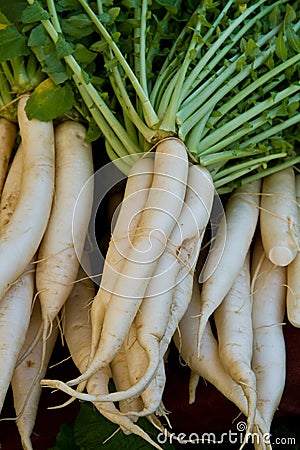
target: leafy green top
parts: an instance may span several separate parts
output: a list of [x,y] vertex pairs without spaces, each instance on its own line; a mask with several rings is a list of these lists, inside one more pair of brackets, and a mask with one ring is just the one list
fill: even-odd
[[15,42],[2,65],[17,58],[35,58],[41,66],[41,72],[51,80],[35,91],[28,113],[43,120],[50,120],[65,113],[73,107],[90,125],[90,140],[96,139],[101,131],[105,139],[107,151],[111,159],[117,161],[122,156],[147,150],[163,136],[177,135],[184,141],[192,158],[209,169],[219,192],[229,191],[242,183],[299,162],[299,69],[300,65],[299,2],[260,0],[247,3],[231,0],[216,2],[212,1],[180,0],[99,0],[95,2],[84,0],[34,0],[22,1],[18,13],[12,12],[11,3],[2,0],[0,36],[5,29],[5,39]]

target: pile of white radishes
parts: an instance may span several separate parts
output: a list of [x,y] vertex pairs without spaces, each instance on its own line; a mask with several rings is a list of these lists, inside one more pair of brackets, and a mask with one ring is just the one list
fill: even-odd
[[[58,332],[57,318],[76,281],[91,214],[93,198],[92,184],[86,181],[94,174],[91,144],[85,142],[86,128],[76,121],[66,121],[54,128],[53,122],[42,122],[36,119],[28,120],[25,110],[28,95],[18,101],[17,125],[4,118],[0,118],[1,164],[0,236],[0,359],[1,363],[0,380],[0,411],[3,405],[8,389],[11,384],[18,427],[24,449],[32,448],[30,438],[35,422],[41,390],[40,381],[45,374]],[[77,205],[79,194],[85,185],[84,195],[80,195],[80,206]],[[75,205],[79,214],[73,215]]]
[[[203,376],[237,406],[247,419],[246,433],[258,433],[257,449],[271,448],[268,435],[274,414],[279,404],[285,385],[285,346],[282,329],[286,316],[295,327],[300,327],[300,297],[299,214],[300,176],[292,166],[245,185],[232,192],[224,204],[224,211],[212,242],[206,241],[213,209],[218,198],[209,171],[190,162],[184,144],[177,138],[167,138],[159,142],[154,150],[137,161],[131,169],[106,256],[100,286],[96,289],[95,284],[80,266],[93,202],[92,184],[86,182],[93,174],[91,146],[85,142],[85,128],[77,122],[66,121],[54,128],[51,122],[28,121],[24,112],[26,96],[18,102],[18,129],[3,122],[12,132],[5,134],[8,149],[14,146],[18,135],[19,145],[11,164],[3,164],[2,189],[0,208],[0,255],[1,267],[0,286],[1,374],[0,399],[2,407],[10,382],[14,394],[17,422],[24,449],[32,449],[30,438],[34,425],[41,386],[58,388],[75,398],[93,402],[103,415],[120,426],[124,433],[136,433],[157,448],[162,448],[135,421],[143,415],[162,430],[161,417],[168,418],[162,400],[166,381],[165,360],[172,338],[181,357],[191,369],[190,402],[194,401],[198,379]],[[79,373],[77,378],[69,381],[44,379],[59,327],[58,322]],[[112,378],[114,391],[108,387]]]

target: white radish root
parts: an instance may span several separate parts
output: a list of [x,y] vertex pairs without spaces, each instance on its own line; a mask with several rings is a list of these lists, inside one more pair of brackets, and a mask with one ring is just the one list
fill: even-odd
[[[48,366],[58,334],[58,327],[54,326],[47,340],[45,355],[42,368],[41,367],[41,362],[43,354],[42,341],[38,342],[37,344],[28,355],[24,361],[15,368],[11,382],[14,401],[14,406],[17,417],[16,422],[21,439],[22,445],[24,450],[33,450],[31,441],[31,437],[34,427],[38,411],[39,402],[42,389],[40,385],[40,380],[45,376]],[[36,301],[31,315],[26,337],[21,354],[26,351],[33,341],[41,326],[42,321],[40,305],[38,301]]]
[[221,303],[233,284],[241,269],[252,241],[258,220],[259,212],[259,198],[261,182],[259,180],[241,187],[233,193],[225,207],[225,213],[218,229],[213,247],[209,254],[203,273],[204,280],[201,293],[200,318],[198,340],[198,346],[200,346],[201,340],[207,321]]
[[19,197],[14,212],[0,237],[0,260],[6,263],[1,263],[0,278],[0,299],[18,277],[23,273],[35,254],[40,244],[48,222],[53,197],[54,185],[54,139],[53,126],[51,122],[41,122],[35,119],[29,121],[24,110],[28,96],[20,99],[18,105],[18,118],[22,143],[22,176]]
[[217,332],[220,358],[225,369],[235,382],[240,385],[244,392],[248,402],[247,421],[247,429],[250,433],[254,421],[256,410],[256,378],[251,366],[253,350],[253,335],[251,315],[252,309],[252,305],[250,291],[250,255],[248,253],[241,271],[230,290],[214,314],[215,323]]
[[[91,326],[89,310],[89,305],[94,292],[93,282],[89,279],[84,279],[75,285],[73,290],[65,306],[65,315],[64,330],[66,341],[72,357],[79,370],[84,371],[87,365],[90,353],[91,331]],[[161,447],[154,441],[137,425],[133,423],[129,417],[122,415],[112,402],[101,403],[96,401],[94,404],[101,414],[114,423],[118,425],[124,430],[134,433],[153,445],[157,449],[161,450]],[[105,394],[109,395],[108,385],[110,374],[109,367],[105,367],[91,376],[87,383],[86,388],[89,394],[97,396]]]
[[[179,329],[174,336],[174,341],[182,358],[190,368],[194,379],[196,374],[205,379],[216,387],[222,394],[236,405],[243,414],[247,417],[248,409],[247,399],[242,388],[231,377],[224,368],[219,357],[219,353],[218,344],[211,330],[210,322],[207,323],[200,346],[200,353],[198,347],[197,338],[199,331],[199,322],[200,300],[199,286],[196,282],[194,285],[192,298],[187,310],[179,325]],[[259,413],[256,412],[254,423],[262,432],[266,432],[266,426]],[[196,383],[194,383],[194,388],[196,388]],[[190,396],[193,395],[190,391]]]
[[152,181],[153,175],[153,158],[142,158],[133,167],[130,172],[127,181],[124,196],[112,234],[105,260],[100,286],[92,304],[91,314],[92,330],[92,335],[90,363],[94,357],[100,338],[105,313],[105,309],[113,291],[115,283],[124,263],[124,259],[132,246],[132,240],[137,227],[141,212],[144,207]]
[[26,270],[10,288],[0,300],[0,339],[1,343],[0,350],[1,369],[0,380],[0,412],[2,409],[3,405],[8,388],[10,384],[17,360],[25,339],[26,332],[29,324],[33,298],[34,296],[34,268],[30,265]]
[[[153,180],[145,206],[142,212],[139,224],[139,234],[134,237],[134,247],[131,248],[118,277],[104,315],[103,327],[97,351],[93,360],[84,374],[77,378],[68,382],[69,387],[84,381],[101,368],[109,364],[120,348],[126,336],[144,297],[148,283],[155,269],[159,256],[163,253],[175,223],[178,219],[183,204],[186,188],[188,169],[188,161],[185,147],[177,140],[165,140],[158,144],[155,156]],[[115,392],[100,398],[90,397],[91,401],[120,401],[127,394]],[[44,385],[62,387],[62,383],[57,384],[50,380],[43,380]],[[137,393],[133,388],[128,395],[136,395]],[[66,392],[72,392],[69,388],[65,386]],[[73,396],[80,395],[73,390]]]
[[298,250],[297,254],[295,258],[287,267],[287,301],[286,305],[287,315],[289,321],[294,327],[300,328],[300,265],[300,176],[298,173],[295,178],[296,182],[296,196],[298,211],[298,222],[297,226],[298,236]]
[[274,265],[267,257],[264,252],[261,242],[257,239],[255,246],[251,271],[252,273],[252,295],[253,307],[252,312],[253,334],[253,347],[252,368],[256,375],[257,397],[257,407],[267,426],[267,432],[269,432],[273,417],[279,405],[285,385],[286,367],[286,357],[285,344],[282,327],[284,318],[286,297],[286,268]]
[[42,310],[43,324],[43,341],[45,342],[52,322],[69,296],[78,273],[79,263],[83,250],[92,208],[93,196],[93,184],[88,182],[93,173],[92,149],[90,143],[85,142],[86,130],[84,126],[77,122],[65,121],[55,129],[55,145],[56,155],[55,178],[55,195],[48,224],[39,249],[36,273],[36,283]]
[[261,238],[266,255],[274,265],[286,266],[293,261],[296,256],[298,250],[297,237],[298,210],[296,201],[295,182],[295,173],[292,167],[277,172],[263,179],[260,218]]

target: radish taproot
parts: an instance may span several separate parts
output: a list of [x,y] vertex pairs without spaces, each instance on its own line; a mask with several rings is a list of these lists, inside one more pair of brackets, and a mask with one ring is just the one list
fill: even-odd
[[293,261],[287,266],[287,302],[286,306],[287,312],[287,316],[290,323],[295,327],[300,328],[300,282],[299,278],[300,268],[300,176],[298,173],[295,178],[296,182],[296,196],[298,212],[297,234],[298,238],[298,249],[297,254]]
[[2,366],[0,380],[0,410],[2,409],[6,394],[21,350],[24,342],[27,329],[28,328],[34,295],[34,267],[29,266],[24,272],[13,284],[0,300],[0,321],[1,343],[0,354]]
[[293,261],[298,251],[297,234],[298,210],[296,201],[295,174],[294,169],[291,167],[275,173],[263,179],[262,190],[260,220],[261,236],[264,249],[267,256],[274,265],[286,266]]
[[15,154],[10,166],[3,188],[1,196],[0,205],[0,230],[3,230],[4,228],[9,222],[14,212],[19,196],[20,192],[20,188],[22,173],[22,150],[19,146]]
[[252,305],[250,291],[250,254],[248,252],[241,270],[232,287],[220,305],[215,311],[214,316],[219,347],[219,353],[221,361],[225,369],[230,375],[234,381],[242,387],[248,402],[248,409],[247,413],[248,423],[248,428],[250,431],[255,417],[256,407],[256,378],[251,366],[253,350],[253,335],[251,315]]
[[[193,288],[193,293],[191,301],[179,325],[179,329],[174,333],[174,341],[180,355],[192,371],[192,381],[195,381],[195,374],[203,378],[212,384],[226,397],[236,405],[243,414],[247,417],[248,409],[247,399],[241,386],[235,382],[224,368],[219,355],[219,350],[217,341],[213,334],[210,323],[211,322],[207,322],[200,345],[200,352],[198,345],[199,321],[199,314],[201,307],[200,286],[195,282]],[[254,427],[257,427],[263,433],[268,431],[263,419],[257,411],[254,421]],[[194,394],[190,388],[190,399]],[[196,382],[192,387],[196,389]],[[247,426],[247,432],[251,431]]]
[[[120,348],[124,339],[128,332],[143,299],[150,279],[155,269],[159,257],[164,251],[173,228],[178,218],[184,202],[188,172],[188,159],[185,146],[176,139],[167,139],[157,145],[154,163],[153,179],[145,205],[140,218],[138,234],[133,241],[133,246],[130,250],[116,281],[112,295],[106,309],[98,348],[94,358],[84,374],[70,381],[64,388],[66,392],[71,392],[70,387],[88,379],[92,374],[109,364]],[[73,390],[74,397],[89,399],[93,401],[118,401],[125,397],[123,392],[116,392],[96,398],[85,394],[80,394]],[[43,385],[54,386],[62,389],[64,383],[53,380],[42,380]],[[134,390],[130,390],[130,395],[135,395]]]
[[286,377],[286,357],[285,342],[283,332],[283,323],[285,311],[286,293],[286,267],[276,266],[269,260],[264,250],[259,238],[257,238],[253,252],[253,260],[251,270],[252,281],[251,292],[253,305],[252,310],[253,342],[253,347],[252,368],[256,376],[257,408],[264,420],[267,426],[267,431],[269,433],[274,414],[278,407],[284,390]]
[[24,96],[18,101],[18,121],[20,129],[22,154],[22,175],[19,198],[14,212],[0,237],[0,259],[1,263],[0,278],[0,298],[24,271],[37,251],[47,226],[50,214],[54,190],[54,132],[52,122],[42,122],[36,119],[29,120],[25,111],[25,106],[29,96]]
[[[40,380],[45,376],[58,334],[58,326],[53,326],[51,333],[47,338],[45,356],[43,353],[43,346],[41,341],[38,342],[27,356],[15,369],[11,380],[11,384],[13,395],[15,412],[17,417],[16,422],[21,439],[22,445],[24,450],[32,450],[31,436],[35,425],[42,389],[40,385]],[[40,304],[37,299],[34,305],[21,354],[27,351],[33,341],[41,326],[42,320]],[[43,355],[44,359],[41,369],[41,363]]]
[[92,335],[90,362],[93,359],[99,342],[106,308],[114,288],[115,283],[124,263],[124,259],[130,250],[139,220],[141,212],[144,207],[152,181],[153,175],[153,159],[149,157],[139,159],[128,174],[123,201],[119,209],[117,218],[114,225],[108,249],[106,254],[100,286],[92,304],[91,311]]
[[[88,362],[90,353],[91,333],[91,327],[89,306],[90,302],[94,295],[94,287],[91,278],[82,279],[76,283],[65,305],[64,314],[64,335],[73,360],[80,371],[85,372]],[[101,402],[94,402],[95,406],[104,417],[120,426],[124,431],[134,433],[153,445],[157,449],[162,450],[160,446],[143,430],[128,417],[126,415],[122,415],[115,405],[111,402],[99,403]],[[104,394],[109,395],[108,386],[110,375],[110,371],[108,365],[93,374],[87,382],[86,387],[88,393],[95,396],[99,396]],[[82,276],[82,271],[80,271],[79,280]]]
[[241,269],[248,251],[250,247],[257,224],[259,215],[260,187],[262,183],[258,180],[241,187],[232,193],[225,207],[225,211],[216,235],[214,244],[208,256],[205,267],[203,271],[203,284],[201,292],[200,316],[198,342],[199,347],[207,321],[221,303],[233,284]]
[[[1,341],[0,354],[3,365],[0,378],[0,411],[1,411],[16,363],[24,342],[27,329],[29,324],[34,296],[35,282],[35,265],[28,265],[25,270],[13,283],[0,300],[0,321]],[[5,181],[0,203],[0,212],[1,234],[5,234],[5,230],[10,224],[11,217],[14,213],[20,193],[21,183],[20,170],[22,163],[21,154],[17,152]]]
[[40,302],[43,320],[43,340],[45,344],[51,325],[67,299],[73,287],[73,283],[76,279],[86,237],[92,208],[93,196],[93,184],[88,181],[93,174],[92,148],[90,143],[85,142],[86,128],[78,122],[72,121],[66,121],[55,127],[55,149],[56,153],[55,170],[55,194],[48,224],[39,247],[36,272],[36,284]]
[[140,378],[137,386],[142,386],[142,390],[148,385],[158,367],[161,356],[160,351],[160,343],[165,333],[168,323],[174,289],[179,280],[177,279],[178,273],[185,277],[184,268],[187,273],[196,265],[198,254],[193,251],[195,246],[200,249],[200,244],[209,219],[213,201],[214,189],[212,181],[208,171],[197,166],[189,166],[186,192],[182,209],[177,221],[169,238],[169,242],[164,252],[159,259],[154,272],[145,292],[145,296],[136,315],[135,322],[138,342],[145,349],[148,359],[148,366],[142,378]]

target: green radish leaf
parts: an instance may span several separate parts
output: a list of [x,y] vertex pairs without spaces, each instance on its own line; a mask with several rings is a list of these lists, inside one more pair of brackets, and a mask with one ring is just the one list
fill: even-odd
[[73,53],[73,48],[64,38],[60,33],[59,35],[56,44],[57,56],[58,58],[62,58]]
[[156,1],[159,5],[164,7],[172,14],[176,15],[178,11],[178,8],[174,5],[174,1],[172,0],[156,0]]
[[127,8],[137,8],[139,5],[139,0],[123,0],[122,3]]
[[72,39],[82,39],[82,38],[90,35],[94,30],[93,25],[88,17],[84,14],[77,14],[69,17],[61,22],[62,31]]
[[98,126],[94,120],[93,117],[89,122],[86,138],[86,141],[89,142],[93,142],[100,138],[102,134],[102,133]]
[[[153,450],[153,446],[135,434],[126,435],[120,430],[118,426],[105,418],[92,406],[86,402],[83,402],[79,413],[74,422],[74,433],[75,443],[79,446],[80,450],[98,450],[103,447],[106,450],[113,450],[117,449],[122,450]],[[158,431],[144,418],[138,420],[137,424],[145,431],[146,431],[155,442]],[[166,450],[174,450],[174,446],[168,443],[161,446]]]
[[50,79],[46,79],[38,86],[32,94],[26,105],[26,112],[29,119],[35,118],[44,121],[50,121],[67,113],[73,107],[74,97],[72,90],[66,85],[61,86],[59,85],[55,85]]
[[92,51],[101,53],[102,52],[106,51],[108,47],[108,45],[104,39],[98,41],[93,43],[90,48]]
[[10,22],[4,14],[0,11],[0,29],[5,28],[5,25],[9,25],[11,24]]
[[271,13],[269,15],[269,23],[271,28],[274,28],[280,23],[281,19],[280,9],[279,8],[277,4],[273,9]]
[[74,10],[78,10],[79,3],[78,0],[57,0],[56,3],[56,8],[58,12],[70,11]]
[[21,21],[24,23],[33,23],[37,21],[44,20],[46,20],[50,18],[50,14],[45,10],[42,7],[39,3],[35,1],[35,2],[27,6],[22,13],[21,17]]
[[26,0],[1,0],[1,13],[2,13],[13,23],[20,22],[23,11],[28,5],[28,1]]
[[107,12],[101,15],[100,18],[101,22],[102,22],[107,25],[112,25],[115,21],[117,17],[118,17],[120,12],[120,8],[118,7],[113,7],[115,8],[110,8]]
[[65,82],[69,77],[66,71],[63,62],[59,59],[57,54],[58,50],[45,31],[43,25],[37,25],[31,32],[28,41],[28,46],[31,47],[42,67],[43,72],[47,73],[47,74],[52,80],[55,84],[59,84]]
[[1,62],[11,60],[16,57],[28,55],[30,53],[28,48],[26,44],[26,40],[24,36],[12,25],[5,23],[0,25],[0,39],[1,45],[0,60]]
[[30,34],[28,41],[28,46],[40,46],[45,45],[46,40],[49,39],[47,34],[46,33],[42,24],[40,24],[33,28]]
[[89,50],[82,44],[81,43],[77,43],[73,52],[73,55],[78,62],[84,64],[89,64],[94,61],[97,56],[96,53]]
[[297,17],[296,13],[292,6],[288,4],[286,6],[286,11],[284,21],[285,26],[291,24]]
[[286,27],[286,32],[285,32],[287,40],[287,42],[292,49],[297,53],[299,53],[300,51],[300,36],[298,35],[297,34],[291,25],[290,25]]
[[277,57],[280,59],[284,61],[287,59],[287,49],[286,45],[282,32],[277,36],[275,45],[276,49],[275,49]]
[[73,426],[67,424],[63,424],[56,438],[55,446],[49,449],[50,450],[70,450],[72,447],[72,450],[80,450],[80,449],[75,443],[74,439]]

